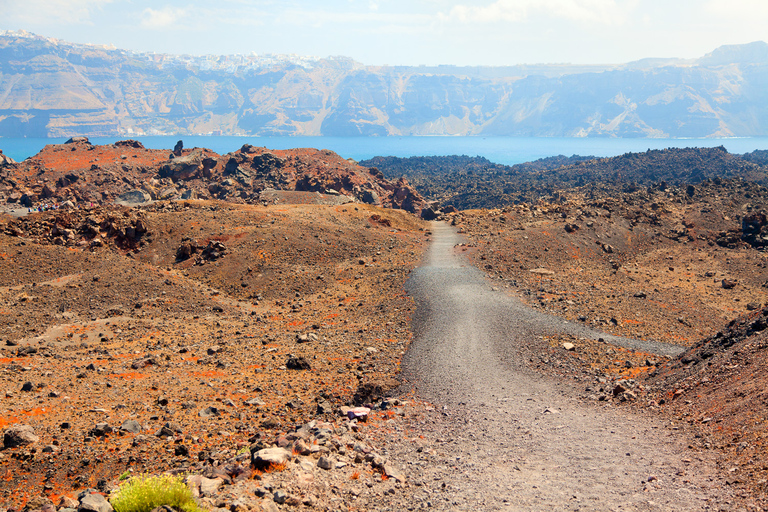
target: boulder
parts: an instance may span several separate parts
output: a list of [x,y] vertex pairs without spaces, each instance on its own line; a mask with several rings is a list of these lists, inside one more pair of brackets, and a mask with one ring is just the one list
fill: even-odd
[[145,203],[151,201],[151,197],[150,194],[143,190],[136,189],[124,193],[119,195],[116,199],[115,203],[122,203],[128,205]]
[[14,160],[7,156],[2,153],[2,150],[0,150],[0,168],[2,168],[16,163]]
[[284,464],[291,459],[291,452],[284,448],[276,447],[274,448],[265,448],[253,453],[251,458],[253,466],[257,469],[265,469],[270,466],[274,466]]
[[293,370],[310,370],[311,367],[308,361],[303,357],[290,357],[286,363],[286,368]]
[[34,430],[30,425],[24,424],[18,424],[10,427],[4,432],[3,441],[4,448],[10,448],[29,445],[39,441],[39,437],[35,434]]
[[118,147],[128,147],[136,149],[145,149],[142,143],[136,140],[129,139],[127,140],[117,141],[114,145]]
[[83,143],[90,144],[88,137],[82,136],[74,136],[66,141],[65,144],[70,144]]
[[81,498],[78,508],[78,512],[113,512],[113,508],[102,494],[96,493],[92,493],[86,495]]
[[169,178],[174,181],[183,180],[187,180],[204,177],[210,177],[210,169],[216,166],[216,159],[204,157],[202,149],[194,149],[190,154],[183,156],[178,156],[169,160],[159,168],[159,174],[161,178]]

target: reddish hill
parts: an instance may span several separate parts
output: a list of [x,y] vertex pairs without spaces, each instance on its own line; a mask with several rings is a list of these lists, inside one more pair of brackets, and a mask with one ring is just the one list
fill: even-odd
[[320,193],[325,201],[340,203],[354,201],[391,208],[397,208],[418,214],[425,208],[425,201],[405,180],[389,181],[378,171],[363,167],[328,150],[305,149],[275,150],[247,145],[235,152],[223,155],[201,148],[172,152],[144,148],[140,142],[128,140],[101,146],[92,145],[86,138],[75,138],[65,144],[46,146],[40,153],[19,163],[8,162],[0,166],[0,199],[27,207],[50,202],[94,203],[101,204],[116,202],[138,203],[159,199],[217,199],[237,203],[256,204],[273,201],[273,196],[263,193],[275,190]]
[[683,354],[657,369],[648,381],[659,403],[680,419],[694,425],[700,432],[703,444],[696,449],[718,449],[723,452],[722,463],[724,468],[730,472],[732,484],[745,484],[753,489],[756,495],[764,495],[768,489],[768,468],[765,463],[765,454],[768,447],[768,434],[764,428],[768,410],[768,391],[765,386],[768,376],[768,369],[765,364],[768,347],[768,306],[743,315],[733,320],[722,330],[698,343]]

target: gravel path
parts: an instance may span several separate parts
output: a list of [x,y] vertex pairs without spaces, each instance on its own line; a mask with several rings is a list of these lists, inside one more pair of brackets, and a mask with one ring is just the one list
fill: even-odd
[[[419,304],[413,325],[416,338],[403,361],[403,374],[418,396],[436,405],[436,410],[411,418],[407,431],[412,437],[389,447],[389,454],[406,461],[413,486],[408,509],[427,508],[449,510],[712,510],[729,509],[730,496],[707,454],[690,450],[683,431],[658,417],[640,415],[625,408],[581,402],[577,397],[579,384],[534,374],[523,365],[535,337],[556,331],[604,338],[610,342],[642,343],[635,340],[621,340],[530,310],[514,297],[492,288],[481,272],[453,250],[461,240],[449,225],[434,223],[434,241],[425,262],[409,280],[409,291]],[[671,347],[655,343],[652,348],[661,353],[675,353]]]

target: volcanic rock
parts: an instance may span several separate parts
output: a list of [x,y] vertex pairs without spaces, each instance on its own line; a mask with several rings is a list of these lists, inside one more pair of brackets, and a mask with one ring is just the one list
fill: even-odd
[[8,427],[5,431],[3,437],[3,444],[5,448],[13,448],[19,446],[24,446],[38,442],[40,438],[35,433],[34,429],[30,425],[24,424],[19,424]]

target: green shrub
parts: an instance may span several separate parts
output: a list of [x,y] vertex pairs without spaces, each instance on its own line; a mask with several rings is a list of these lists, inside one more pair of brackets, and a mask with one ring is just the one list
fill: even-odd
[[157,476],[141,475],[131,478],[122,484],[109,500],[115,512],[149,512],[159,506],[166,505],[183,512],[204,512],[198,506],[195,501],[190,488],[186,485],[182,477],[165,474]]

